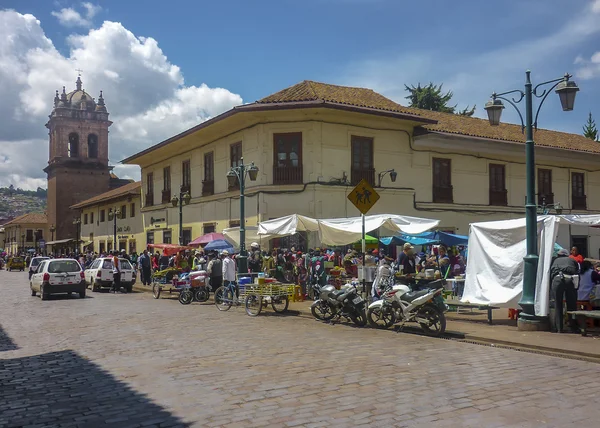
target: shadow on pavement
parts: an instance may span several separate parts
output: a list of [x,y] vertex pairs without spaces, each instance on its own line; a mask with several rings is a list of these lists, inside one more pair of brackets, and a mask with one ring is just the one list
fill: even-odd
[[0,352],[7,351],[9,351],[19,349],[16,345],[4,330],[0,324]]
[[125,384],[114,378],[111,374],[72,351],[61,351],[28,357],[0,360],[0,426],[17,427],[30,425],[59,427],[66,426],[97,427],[117,427],[134,426],[155,427],[162,426],[185,427],[190,426],[151,401],[146,396],[135,391]]

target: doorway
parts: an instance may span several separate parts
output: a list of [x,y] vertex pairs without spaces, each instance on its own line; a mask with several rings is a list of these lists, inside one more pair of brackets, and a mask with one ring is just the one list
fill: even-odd
[[588,237],[584,235],[585,236],[576,236],[576,235],[571,237],[571,244],[572,248],[573,246],[578,248],[579,252],[584,258],[588,258]]

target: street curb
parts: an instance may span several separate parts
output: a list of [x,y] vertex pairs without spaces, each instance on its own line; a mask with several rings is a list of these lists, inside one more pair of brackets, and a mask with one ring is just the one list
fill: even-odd
[[[446,331],[441,338],[462,341],[466,343],[471,342],[477,342],[488,345],[499,345],[505,348],[520,350],[526,350],[535,351],[553,354],[557,356],[569,356],[592,359],[596,360],[600,359],[600,354],[596,354],[541,346],[525,344],[501,340],[497,340],[479,336],[475,336],[455,331]],[[299,314],[298,316],[309,319],[314,319],[308,307],[290,308]],[[134,285],[132,290],[148,293],[152,292],[151,286]],[[405,328],[407,333],[412,334],[420,334],[417,328],[414,329],[409,326]],[[293,304],[303,302],[290,302]]]

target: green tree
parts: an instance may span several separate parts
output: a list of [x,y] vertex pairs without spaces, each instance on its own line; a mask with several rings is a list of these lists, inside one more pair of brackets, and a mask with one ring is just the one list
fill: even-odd
[[452,91],[443,92],[443,84],[436,85],[431,82],[427,85],[422,87],[420,83],[415,87],[414,85],[409,86],[405,84],[405,89],[410,94],[406,97],[410,102],[409,106],[412,107],[423,109],[448,113],[455,113],[461,115],[470,117],[474,114],[476,106],[470,109],[468,105],[464,110],[456,111],[456,105],[452,106],[448,105],[453,95]]
[[589,112],[588,119],[586,123],[583,127],[583,135],[587,138],[588,138],[594,141],[599,141],[598,136],[598,131],[596,127],[596,125],[591,112]]

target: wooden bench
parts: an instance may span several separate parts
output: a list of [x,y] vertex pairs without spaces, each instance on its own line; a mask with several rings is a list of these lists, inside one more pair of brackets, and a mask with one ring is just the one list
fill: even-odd
[[580,328],[582,336],[587,336],[587,320],[590,319],[594,320],[595,319],[600,319],[600,310],[579,310],[577,311],[568,311],[567,314],[574,316],[577,321]]
[[455,306],[457,309],[457,314],[460,307],[467,308],[474,309],[472,308],[483,310],[487,310],[488,324],[493,325],[492,312],[493,309],[499,309],[499,307],[492,306],[488,305],[476,304],[468,303],[464,303],[458,300],[451,299],[444,302],[450,306]]

